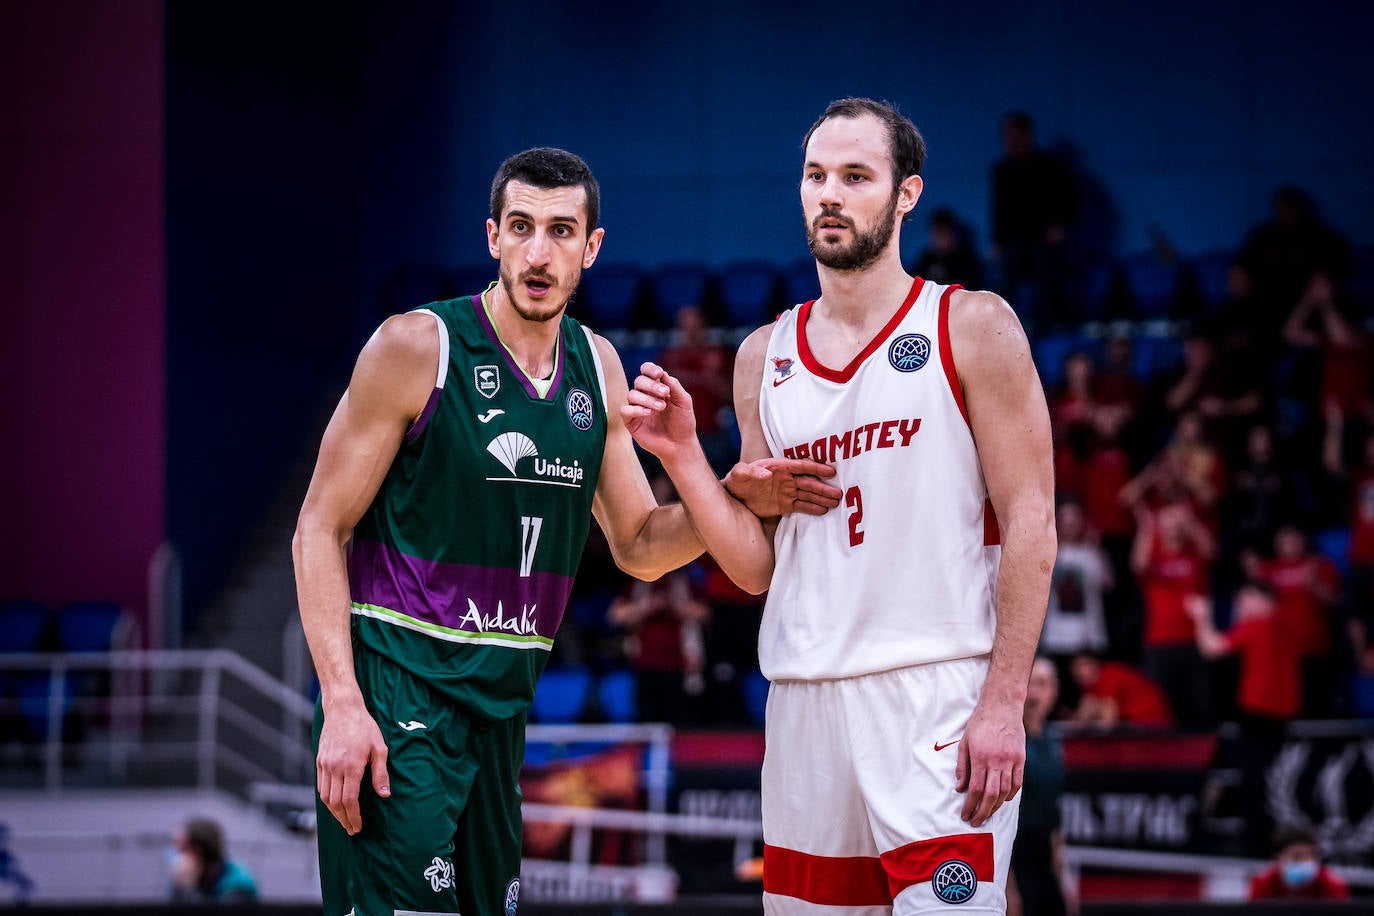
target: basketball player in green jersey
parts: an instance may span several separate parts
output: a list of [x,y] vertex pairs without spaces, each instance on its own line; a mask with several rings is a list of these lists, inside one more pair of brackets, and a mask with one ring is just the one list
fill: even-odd
[[[601,248],[597,181],[580,157],[543,147],[516,155],[502,165],[493,183],[487,238],[500,278],[480,294],[437,303],[387,320],[363,348],[349,386],[325,434],[293,544],[301,616],[322,689],[315,730],[321,877],[325,916],[413,913],[514,914],[518,898],[521,831],[518,773],[523,759],[526,713],[563,613],[592,515],[604,529],[620,568],[649,581],[694,559],[703,549],[680,505],[656,506],[620,412],[627,402],[627,381],[613,347],[564,314],[568,299]],[[838,503],[839,492],[818,480],[831,469],[809,462],[771,459],[731,471],[731,490],[758,513],[823,512]]]

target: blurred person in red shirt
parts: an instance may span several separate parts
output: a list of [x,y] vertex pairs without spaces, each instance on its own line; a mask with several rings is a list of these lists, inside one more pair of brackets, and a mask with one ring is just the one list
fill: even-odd
[[1248,896],[1250,900],[1348,900],[1352,897],[1347,882],[1321,862],[1317,838],[1309,831],[1294,827],[1285,827],[1276,832],[1274,844],[1277,855],[1269,866],[1251,879]]
[[1361,328],[1355,313],[1358,305],[1339,295],[1329,273],[1320,269],[1308,279],[1301,295],[1283,327],[1283,340],[1295,348],[1319,351],[1321,372],[1319,398],[1322,407],[1335,406],[1346,418],[1357,416],[1367,419],[1374,418],[1374,405],[1371,401],[1370,386],[1374,378],[1369,337]]
[[1277,625],[1285,639],[1298,654],[1303,664],[1303,714],[1311,716],[1329,715],[1331,711],[1335,666],[1332,656],[1331,609],[1338,602],[1341,592],[1340,573],[1329,559],[1309,552],[1306,534],[1295,525],[1285,524],[1275,532],[1273,558],[1261,558],[1252,553],[1245,555],[1243,565],[1251,578],[1268,583],[1275,591]]
[[658,363],[670,374],[674,376],[691,392],[696,428],[709,462],[722,477],[734,463],[739,449],[722,423],[722,410],[731,410],[732,398],[733,358],[730,350],[712,341],[701,308],[686,305],[678,311],[672,343],[660,353]]
[[1103,728],[1111,728],[1121,724],[1134,725],[1165,726],[1173,724],[1170,704],[1159,686],[1144,673],[1123,662],[1106,660],[1094,653],[1084,652],[1074,656],[1070,664],[1071,674],[1082,696],[1071,720],[1078,723]]
[[1158,502],[1169,497],[1174,490],[1182,490],[1215,533],[1216,508],[1226,490],[1227,474],[1224,459],[1220,451],[1210,442],[1199,414],[1191,411],[1181,417],[1168,444],[1124,489],[1122,498],[1129,504],[1150,501]]
[[1181,723],[1192,726],[1212,724],[1210,671],[1197,650],[1193,625],[1186,608],[1189,599],[1207,592],[1211,564],[1216,546],[1210,530],[1196,517],[1187,500],[1175,492],[1155,511],[1137,503],[1137,530],[1132,552],[1132,564],[1144,601],[1144,633],[1142,657],[1144,670],[1164,691]]
[[1350,565],[1345,627],[1349,642],[1356,681],[1355,714],[1363,716],[1374,715],[1374,432],[1366,433],[1362,443],[1362,463],[1353,470],[1348,470],[1342,453],[1340,432],[1343,416],[1335,406],[1327,406],[1327,431],[1323,452],[1324,463],[1330,476],[1345,485],[1345,498],[1350,535],[1348,556]]

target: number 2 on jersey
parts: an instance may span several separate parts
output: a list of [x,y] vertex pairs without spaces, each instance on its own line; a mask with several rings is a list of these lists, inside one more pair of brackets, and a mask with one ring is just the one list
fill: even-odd
[[519,573],[520,577],[529,577],[532,569],[533,560],[543,521],[542,517],[521,516],[522,536],[520,569]]
[[849,537],[849,543],[852,548],[861,545],[864,539],[864,533],[861,527],[863,516],[863,510],[861,493],[859,487],[851,486],[845,493],[845,508],[853,510],[848,519]]

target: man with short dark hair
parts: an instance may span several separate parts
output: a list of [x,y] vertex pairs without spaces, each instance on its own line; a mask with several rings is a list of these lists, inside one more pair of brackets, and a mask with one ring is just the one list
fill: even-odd
[[[680,505],[657,506],[622,418],[627,385],[613,346],[564,314],[583,269],[591,267],[601,247],[598,186],[585,162],[567,151],[539,147],[507,159],[493,183],[486,239],[500,278],[479,294],[441,302],[388,319],[363,348],[350,383],[326,431],[293,544],[301,617],[322,688],[315,728],[321,882],[327,916],[379,916],[410,912],[495,916],[514,911],[519,893],[521,826],[518,775],[523,759],[526,714],[562,617],[592,516],[601,524],[619,567],[649,581],[694,559],[703,549]],[[776,462],[736,473],[736,483],[768,497],[768,512],[791,511],[801,488],[820,487],[801,511],[821,511],[836,502],[814,478],[798,483],[791,473],[828,473],[815,462]]]

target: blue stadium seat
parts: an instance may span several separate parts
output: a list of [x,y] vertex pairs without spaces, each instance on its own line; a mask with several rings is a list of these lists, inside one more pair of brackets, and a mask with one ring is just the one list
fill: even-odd
[[1108,300],[1118,268],[1108,257],[1098,255],[1084,257],[1075,262],[1070,272],[1069,283],[1070,305],[1075,309],[1078,317],[1083,321],[1100,321],[1106,315]]
[[1227,293],[1227,281],[1229,269],[1235,253],[1227,249],[1212,249],[1197,254],[1192,260],[1192,267],[1196,275],[1198,286],[1209,308],[1214,308],[1225,300]]
[[107,652],[112,649],[115,631],[123,612],[121,607],[113,602],[79,602],[69,604],[62,608],[57,618],[59,645],[63,651],[76,652]]
[[633,344],[619,348],[619,352],[629,385],[633,385],[640,372],[640,367],[645,361],[658,362],[661,350],[659,346],[648,344]]
[[[42,740],[48,737],[47,727],[53,678],[51,674],[44,673],[24,676],[18,681],[17,702],[20,717],[31,738]],[[58,717],[59,722],[64,722],[71,711],[73,696],[80,692],[77,676],[73,673],[66,675]]]
[[627,328],[633,324],[641,289],[642,273],[636,265],[625,263],[598,264],[583,274],[579,297],[574,303],[575,313],[596,330]]
[[0,653],[24,653],[38,651],[44,627],[47,620],[48,609],[44,604],[37,602],[7,602],[0,605]]
[[679,309],[685,306],[701,306],[705,302],[710,274],[708,267],[702,262],[675,262],[663,265],[650,272],[650,284],[654,306],[660,324],[665,327],[671,326]]
[[[818,298],[821,294],[816,264],[810,257],[789,262],[783,269],[783,280],[786,300],[784,304],[785,308]],[[771,319],[776,316],[767,316]]]
[[1183,341],[1177,338],[1167,337],[1140,336],[1133,339],[1132,345],[1133,374],[1143,382],[1173,371],[1181,363],[1183,352]]
[[773,318],[768,312],[773,303],[777,280],[776,270],[768,262],[756,261],[741,261],[725,266],[719,273],[720,296],[726,324],[733,327],[755,327]]
[[741,686],[746,708],[754,724],[759,727],[763,727],[765,723],[765,710],[769,686],[769,682],[758,669],[753,669],[744,676]]
[[531,709],[531,715],[535,722],[550,724],[571,724],[579,721],[586,707],[592,686],[592,676],[589,670],[579,667],[546,669],[539,680]]
[[600,677],[597,686],[597,694],[600,706],[608,721],[615,723],[631,723],[637,721],[637,679],[635,673],[629,670],[621,669],[608,672]]
[[1349,545],[1350,533],[1348,529],[1343,527],[1325,529],[1317,533],[1313,540],[1313,546],[1316,552],[1332,561],[1337,567],[1343,577],[1348,577],[1350,573]]
[[1079,335],[1060,333],[1042,336],[1033,343],[1033,355],[1035,364],[1040,373],[1043,385],[1049,391],[1062,384],[1064,373],[1064,362],[1070,354],[1085,348],[1085,341]]
[[1126,281],[1143,319],[1169,318],[1174,296],[1178,288],[1182,267],[1176,262],[1164,262],[1154,252],[1142,252],[1124,257],[1121,262]]

